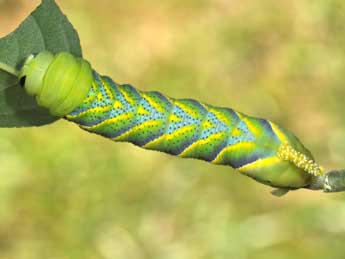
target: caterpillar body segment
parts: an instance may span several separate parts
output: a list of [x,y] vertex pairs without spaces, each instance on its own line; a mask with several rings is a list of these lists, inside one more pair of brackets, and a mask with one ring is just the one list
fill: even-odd
[[94,80],[88,96],[80,106],[66,116],[66,119],[75,122],[87,131],[98,134],[116,141],[130,142],[146,149],[156,150],[185,158],[194,158],[221,165],[228,165],[253,178],[260,182],[278,187],[298,188],[307,186],[313,177],[311,174],[291,163],[288,158],[285,159],[278,154],[284,145],[307,157],[312,161],[312,155],[299,141],[296,137],[286,130],[269,121],[248,116],[228,108],[219,108],[190,99],[176,99],[167,97],[158,92],[142,92],[129,85],[118,85],[108,77],[102,76],[94,72]]
[[143,92],[129,85],[119,85],[107,76],[102,76],[92,70],[90,64],[86,61],[66,53],[59,53],[54,55],[48,52],[43,52],[28,58],[20,73],[20,80],[28,93],[35,96],[39,104],[49,109],[53,115],[61,116],[77,124],[82,128],[92,133],[98,134],[115,141],[130,142],[145,149],[156,150],[184,158],[191,158],[200,159],[214,164],[230,166],[262,183],[285,189],[278,192],[280,195],[290,189],[312,186],[318,177],[324,173],[323,169],[315,163],[312,155],[292,133],[267,120],[251,117],[229,108],[222,108],[202,103],[192,99],[176,99],[165,96],[158,92]]
[[49,109],[52,115],[59,116],[63,116],[69,113],[85,99],[89,92],[93,79],[91,66],[87,61],[76,57],[66,52],[62,52],[55,55],[47,51],[43,51],[37,55],[31,55],[26,61],[20,73],[20,78],[25,80],[25,88],[28,94],[36,97],[37,102],[39,105]]

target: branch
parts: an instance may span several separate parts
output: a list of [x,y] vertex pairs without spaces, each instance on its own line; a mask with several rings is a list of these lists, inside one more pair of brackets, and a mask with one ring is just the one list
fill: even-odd
[[305,188],[315,190],[322,190],[327,193],[341,192],[345,191],[345,171],[344,169],[342,170],[334,170],[327,173],[321,176],[319,176],[315,177],[311,185]]

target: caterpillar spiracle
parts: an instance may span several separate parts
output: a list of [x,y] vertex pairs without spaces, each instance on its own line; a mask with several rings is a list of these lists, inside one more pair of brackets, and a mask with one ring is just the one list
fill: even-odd
[[35,55],[31,55],[26,61],[21,70],[19,79],[28,94],[35,96],[38,104],[50,110],[51,114],[62,117],[77,124],[84,130],[101,135],[112,140],[130,142],[145,149],[156,150],[184,158],[191,158],[200,159],[217,165],[228,165],[246,175],[262,183],[287,190],[301,188],[313,188],[320,185],[320,181],[326,191],[333,191],[332,180],[327,178],[323,168],[317,164],[309,150],[304,147],[297,137],[287,130],[268,120],[252,117],[228,108],[215,107],[192,99],[176,99],[165,96],[158,92],[143,92],[127,84],[121,85],[116,83],[108,77],[100,75],[92,69],[90,64],[85,60],[64,52],[55,54],[45,51]]

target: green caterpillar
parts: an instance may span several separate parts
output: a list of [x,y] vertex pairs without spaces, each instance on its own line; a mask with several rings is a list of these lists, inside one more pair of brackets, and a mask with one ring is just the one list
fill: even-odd
[[339,189],[322,167],[316,164],[312,155],[291,132],[267,120],[251,117],[228,108],[216,107],[190,99],[176,99],[165,96],[158,92],[142,92],[129,85],[118,85],[108,77],[100,75],[92,69],[89,63],[83,59],[75,57],[67,53],[59,53],[55,55],[48,52],[42,52],[28,57],[20,73],[20,81],[28,94],[36,97],[38,104],[49,109],[52,114],[76,123],[83,129],[103,136],[115,141],[126,141],[147,149],[156,150],[185,158],[194,158],[221,165],[228,165],[264,184],[283,189],[283,193],[291,189],[304,188],[318,189],[321,185],[327,191],[334,191]]

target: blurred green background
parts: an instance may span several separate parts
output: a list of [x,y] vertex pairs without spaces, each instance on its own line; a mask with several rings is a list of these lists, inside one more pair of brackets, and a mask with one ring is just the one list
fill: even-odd
[[[61,121],[44,127],[20,129],[0,129],[0,259],[6,259],[99,259],[155,259],[258,258],[345,258],[345,194],[326,194],[304,190],[295,191],[282,198],[276,198],[269,193],[271,189],[235,172],[228,167],[214,166],[201,161],[180,159],[156,152],[145,151],[126,143],[113,143],[100,137],[83,132],[71,123]],[[270,119],[295,132],[312,151],[319,162],[327,168],[345,167],[345,116],[343,112],[345,95],[345,2],[341,0],[165,0],[118,1],[110,0],[57,0],[79,32],[85,56],[99,72],[112,76],[117,82],[130,83],[143,90],[157,90],[173,97],[188,97],[216,105],[231,107],[251,115]],[[10,32],[39,4],[40,0],[0,0],[0,38]]]

